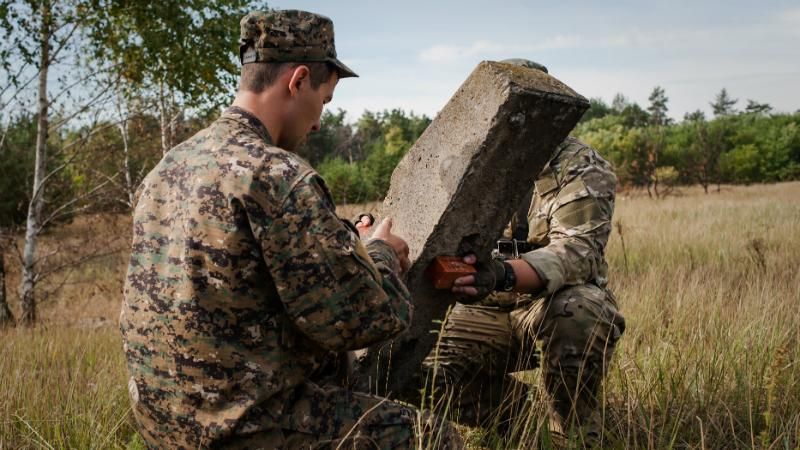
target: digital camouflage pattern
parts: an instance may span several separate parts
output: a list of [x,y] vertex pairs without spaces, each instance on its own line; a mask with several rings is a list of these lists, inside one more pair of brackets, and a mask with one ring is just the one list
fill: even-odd
[[329,62],[338,68],[339,78],[358,77],[354,72],[338,60],[335,48],[333,24],[328,17],[304,11],[294,10],[272,10],[268,11],[255,11],[248,14],[241,20],[240,57],[242,64],[265,62]]
[[285,410],[285,416],[281,422],[281,428],[252,434],[238,438],[235,443],[225,442],[221,445],[227,448],[302,449],[414,449],[419,448],[458,449],[463,447],[460,436],[450,424],[425,411],[420,411],[374,396],[334,387],[325,388],[309,383],[303,385],[291,407]]
[[[597,400],[595,395],[625,324],[612,295],[607,289],[607,266],[603,252],[611,231],[616,181],[612,168],[594,149],[573,138],[567,138],[558,148],[550,162],[537,178],[528,214],[528,240],[538,248],[521,256],[538,272],[547,287],[535,295],[493,294],[481,305],[455,305],[443,326],[439,347],[423,363],[429,374],[436,368],[438,376],[434,382],[440,393],[455,392],[455,404],[460,410],[460,421],[471,425],[484,424],[491,419],[514,417],[519,411],[526,387],[507,375],[511,371],[528,370],[541,365],[553,432],[562,432],[568,424],[590,425]],[[541,346],[541,358],[536,352],[537,340]]]
[[[289,445],[304,436],[315,441],[332,441],[347,433],[377,442],[380,448],[408,448],[413,444],[415,411],[384,400],[322,385],[346,350],[361,348],[392,337],[407,328],[412,313],[409,294],[398,276],[399,262],[392,248],[377,239],[364,245],[353,229],[335,215],[334,204],[323,180],[302,158],[271,145],[267,129],[251,114],[232,106],[208,128],[169,151],[141,184],[134,216],[132,248],[120,321],[130,375],[129,390],[142,436],[152,446],[174,448],[237,447],[266,448],[303,448]],[[357,430],[348,429],[366,412]]]

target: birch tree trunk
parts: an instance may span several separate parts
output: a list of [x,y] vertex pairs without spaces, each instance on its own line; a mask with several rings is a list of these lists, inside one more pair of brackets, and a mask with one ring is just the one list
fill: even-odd
[[134,200],[136,188],[133,184],[130,163],[129,135],[128,132],[128,123],[127,118],[123,117],[119,123],[119,127],[123,143],[123,168],[125,179],[125,184],[127,203],[130,208],[134,208]]
[[50,46],[52,19],[50,2],[46,0],[41,3],[41,26],[39,40],[40,52],[40,61],[38,81],[38,112],[33,191],[28,210],[23,254],[22,275],[20,294],[22,310],[22,322],[29,326],[34,324],[36,320],[36,309],[35,286],[37,280],[36,271],[36,249],[44,200],[44,178],[46,174],[46,147],[48,135],[48,112],[49,104],[47,90],[48,71],[50,63]]
[[125,181],[124,190],[125,188],[125,201],[128,207],[134,209],[134,204],[135,194],[137,187],[134,183],[134,177],[132,173],[130,149],[129,124],[130,112],[128,100],[124,94],[121,83],[116,85],[116,108],[119,119],[118,126],[122,140],[123,148],[123,169]]
[[167,101],[166,95],[164,91],[164,85],[163,81],[159,81],[159,92],[158,105],[160,118],[160,122],[162,150],[162,155],[167,153],[170,148],[170,140],[169,133],[170,129],[169,124]]
[[175,140],[178,133],[178,127],[179,121],[182,117],[182,113],[181,109],[177,107],[177,103],[175,99],[175,92],[172,88],[170,90],[169,111],[170,115],[169,126],[169,130],[168,149],[171,149],[175,144]]

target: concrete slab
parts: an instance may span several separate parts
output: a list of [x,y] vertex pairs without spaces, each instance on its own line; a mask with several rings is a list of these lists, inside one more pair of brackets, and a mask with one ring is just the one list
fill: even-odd
[[457,300],[448,291],[434,290],[424,271],[435,256],[474,252],[478,255],[488,255],[515,211],[557,146],[570,132],[588,107],[587,100],[558,80],[543,72],[509,64],[485,61],[479,64],[401,161],[393,173],[390,188],[381,210],[381,216],[394,218],[394,232],[408,240],[412,265],[405,278],[416,305],[410,330],[393,341],[369,349],[359,360],[354,372],[357,388],[384,395],[401,393],[419,369],[422,361],[435,344],[436,336],[431,330],[439,327],[432,321],[444,319],[447,308]]

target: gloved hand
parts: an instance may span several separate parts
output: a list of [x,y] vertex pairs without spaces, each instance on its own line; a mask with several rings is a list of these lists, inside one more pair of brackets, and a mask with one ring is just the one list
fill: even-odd
[[506,268],[503,262],[495,258],[483,263],[477,263],[477,257],[473,254],[469,254],[462,259],[467,264],[474,265],[477,271],[477,273],[458,278],[454,282],[452,292],[456,294],[461,298],[463,303],[473,303],[482,300],[492,292],[503,288]]

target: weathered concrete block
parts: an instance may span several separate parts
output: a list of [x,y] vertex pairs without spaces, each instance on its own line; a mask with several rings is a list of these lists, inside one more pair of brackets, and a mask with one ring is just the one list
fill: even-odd
[[567,136],[588,107],[588,101],[567,86],[544,72],[498,62],[481,62],[409,151],[393,173],[389,192],[382,207],[381,215],[394,218],[394,232],[407,239],[412,265],[405,279],[414,299],[415,311],[411,329],[392,342],[370,348],[355,373],[359,388],[382,394],[401,392],[435,343],[436,337],[430,330],[437,327],[431,321],[443,318],[449,305],[457,299],[447,291],[435,291],[423,273],[435,256],[460,254],[471,251],[479,255],[488,255],[505,226],[558,144]]

